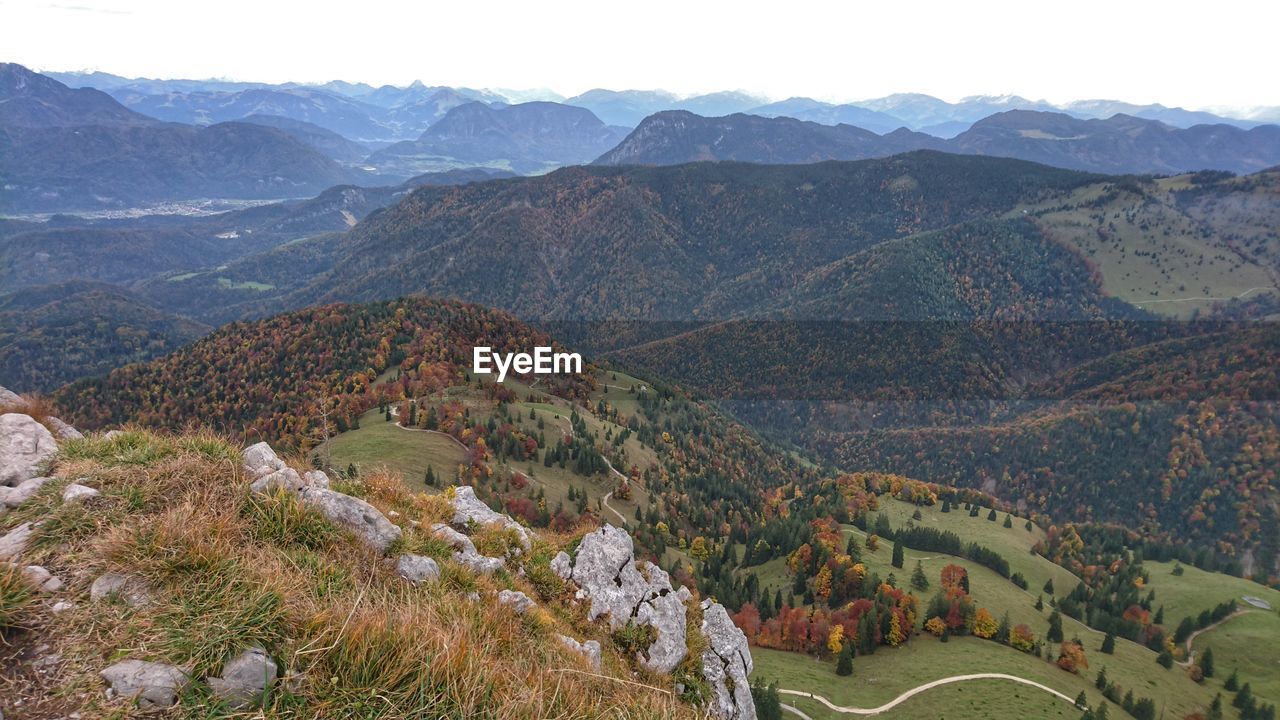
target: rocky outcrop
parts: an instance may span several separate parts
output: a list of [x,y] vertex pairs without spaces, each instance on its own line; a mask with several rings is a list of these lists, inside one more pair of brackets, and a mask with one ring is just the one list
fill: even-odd
[[671,673],[687,654],[686,619],[685,601],[691,596],[686,588],[673,589],[668,573],[647,562],[635,562],[632,538],[624,531],[609,524],[583,537],[574,560],[570,577],[579,587],[578,598],[590,600],[589,619],[606,617],[611,628],[617,630],[632,622],[641,627],[652,627],[657,637],[646,651],[641,652],[638,660],[644,667],[655,672]]
[[402,530],[392,523],[376,508],[363,500],[327,489],[315,487],[308,487],[301,490],[298,494],[304,504],[316,510],[336,524],[350,531],[367,545],[380,553],[385,553],[392,544],[402,536]]
[[123,660],[101,671],[100,676],[109,684],[113,696],[135,699],[140,709],[153,710],[169,708],[175,705],[179,695],[189,682],[187,673],[175,666],[137,660]]
[[440,579],[440,568],[434,559],[423,556],[411,554],[403,554],[396,561],[396,572],[402,577],[415,584]]
[[[654,629],[655,638],[647,649],[637,654],[640,664],[655,672],[671,673],[688,654],[686,621],[688,604],[693,597],[686,587],[673,588],[668,573],[650,563],[635,560],[632,539],[626,531],[609,524],[582,537],[574,558],[562,553],[553,558],[550,566],[558,575],[578,585],[577,599],[590,601],[588,618],[605,618],[614,631],[629,623]],[[713,696],[707,709],[709,716],[729,720],[755,720],[756,714],[748,679],[753,666],[745,635],[733,624],[725,608],[708,599],[701,604],[703,620],[700,629],[709,644],[700,659],[704,677],[711,687]],[[560,642],[573,649],[586,646],[561,635]]]
[[517,522],[508,516],[497,512],[490,508],[476,496],[473,488],[469,486],[460,486],[455,488],[452,503],[454,508],[453,525],[461,527],[469,526],[473,524],[479,526],[494,525],[514,531],[520,538],[522,546],[526,551],[530,549],[531,543],[528,531]]
[[210,677],[205,679],[212,693],[232,711],[244,711],[256,706],[268,688],[272,686],[278,677],[279,667],[262,647],[256,647],[245,651],[225,664],[219,677]]
[[756,714],[748,678],[753,669],[753,663],[745,634],[733,623],[724,607],[710,600],[705,600],[702,604],[703,618],[701,630],[708,644],[702,655],[703,675],[710,685],[714,695],[710,710],[719,717],[736,720],[755,720]]
[[594,640],[589,640],[584,642],[580,642],[571,637],[557,634],[556,636],[559,642],[567,648],[582,655],[594,670],[599,671],[601,667],[602,653],[602,649],[600,643]]
[[55,438],[46,427],[27,415],[18,413],[7,413],[0,416],[0,486],[14,486],[38,475],[42,465],[51,460],[57,451]]
[[34,496],[42,486],[53,479],[45,477],[26,479],[13,487],[0,486],[0,504],[10,508],[16,508]]

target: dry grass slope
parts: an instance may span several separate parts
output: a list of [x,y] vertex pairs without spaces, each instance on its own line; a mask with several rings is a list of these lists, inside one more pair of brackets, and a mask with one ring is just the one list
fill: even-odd
[[[41,521],[23,562],[43,565],[65,580],[74,608],[52,615],[48,601],[15,591],[9,574],[0,574],[0,623],[16,622],[0,652],[0,684],[29,717],[50,717],[77,710],[85,717],[131,717],[138,710],[106,699],[98,671],[126,656],[187,667],[195,681],[179,701],[176,717],[227,717],[202,680],[232,654],[262,644],[279,664],[285,681],[266,700],[261,714],[270,718],[559,718],[582,717],[647,718],[694,717],[694,711],[616,653],[606,633],[585,619],[585,609],[562,602],[566,589],[546,565],[567,537],[537,539],[523,579],[505,571],[479,577],[447,560],[449,549],[414,528],[444,518],[449,506],[443,498],[410,494],[397,478],[376,475],[341,487],[395,516],[406,532],[395,549],[435,555],[444,569],[441,582],[414,586],[397,576],[387,562],[287,494],[260,498],[250,494],[237,447],[213,435],[165,436],[133,430],[108,439],[98,436],[64,443],[50,482],[30,501],[0,519],[0,535],[24,521]],[[151,589],[152,602],[136,609],[122,602],[92,603],[87,595],[91,582],[106,571],[141,577]],[[607,651],[599,674],[553,639],[555,632],[601,640]],[[502,588],[520,589],[541,602],[523,617],[498,604],[493,597]],[[100,489],[101,497],[63,503],[62,488],[72,480]],[[59,658],[49,673],[32,668],[35,656]],[[479,537],[481,544],[503,542],[502,538]]]

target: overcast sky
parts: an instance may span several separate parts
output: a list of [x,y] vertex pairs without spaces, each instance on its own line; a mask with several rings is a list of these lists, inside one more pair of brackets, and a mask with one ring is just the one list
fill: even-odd
[[1211,2],[1092,0],[810,2],[806,0],[761,3],[712,0],[438,2],[225,0],[0,0],[0,58],[45,70],[95,69],[130,76],[238,79],[268,82],[343,80],[398,84],[413,82],[473,87],[548,88],[569,95],[591,88],[665,88],[681,94],[727,89],[746,90],[778,99],[801,94],[827,100],[859,100],[897,92],[923,92],[951,100],[974,94],[1014,94],[1057,102],[1091,97],[1199,108],[1280,105],[1276,32],[1280,24],[1280,2],[1269,0],[1215,0]]

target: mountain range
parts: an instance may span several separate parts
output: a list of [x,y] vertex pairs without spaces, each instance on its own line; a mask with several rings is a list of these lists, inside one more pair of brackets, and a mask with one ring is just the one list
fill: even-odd
[[1280,126],[1267,125],[1245,130],[1227,125],[1197,125],[1183,130],[1155,121],[1119,114],[1105,120],[1083,120],[1059,113],[1013,110],[987,116],[949,140],[901,129],[880,136],[849,124],[832,126],[780,117],[768,118],[742,114],[710,119],[680,111],[661,112],[646,119],[616,147],[596,160],[599,165],[667,165],[691,162],[727,160],[762,163],[798,163],[878,157],[918,149],[1019,158],[1064,168],[1119,174],[1169,174],[1208,169],[1245,173],[1254,172],[1280,164]]

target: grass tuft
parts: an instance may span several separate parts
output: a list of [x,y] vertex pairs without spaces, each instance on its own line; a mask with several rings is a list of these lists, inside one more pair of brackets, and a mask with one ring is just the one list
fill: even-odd
[[27,615],[33,600],[33,592],[29,584],[23,575],[19,566],[12,564],[0,564],[0,631],[20,625]]

